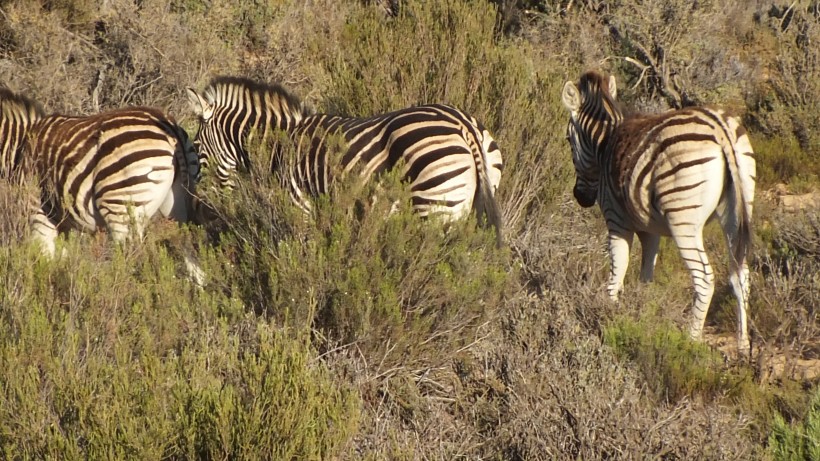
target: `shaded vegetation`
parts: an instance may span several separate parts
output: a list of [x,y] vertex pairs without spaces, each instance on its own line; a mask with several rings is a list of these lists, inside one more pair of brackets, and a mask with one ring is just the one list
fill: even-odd
[[[817,58],[820,27],[818,3],[534,0],[373,1],[77,0],[3,3],[0,7],[0,83],[40,101],[48,110],[83,114],[134,103],[164,107],[191,130],[196,126],[183,93],[186,86],[200,88],[216,74],[236,74],[285,85],[319,111],[363,116],[420,103],[451,103],[481,120],[499,141],[506,164],[498,196],[506,223],[507,248],[495,249],[492,235],[472,219],[450,225],[417,219],[406,204],[407,193],[394,176],[364,187],[340,182],[309,218],[296,209],[263,166],[270,149],[257,147],[254,171],[227,195],[201,185],[219,218],[201,229],[155,222],[145,240],[117,247],[104,236],[70,235],[61,241],[67,252],[58,262],[46,262],[27,241],[25,199],[33,186],[0,183],[0,445],[4,458],[245,459],[814,459],[818,439],[817,378],[802,364],[820,358],[818,211],[788,216],[767,199],[766,191],[781,182],[798,192],[815,190],[820,169],[820,69]],[[723,105],[743,116],[759,158],[751,318],[754,350],[751,363],[738,363],[717,341],[733,332],[733,305],[722,258],[713,255],[718,286],[707,330],[711,344],[692,343],[685,335],[692,284],[673,244],[662,244],[655,284],[639,284],[634,263],[619,306],[605,300],[605,229],[598,210],[583,211],[571,200],[572,167],[565,137],[566,117],[558,99],[562,85],[590,67],[616,73],[625,105],[638,110],[660,110],[693,103]],[[190,246],[197,248],[209,282],[201,289],[187,281],[179,254]],[[707,252],[723,255],[725,243],[715,227],[706,231]]]

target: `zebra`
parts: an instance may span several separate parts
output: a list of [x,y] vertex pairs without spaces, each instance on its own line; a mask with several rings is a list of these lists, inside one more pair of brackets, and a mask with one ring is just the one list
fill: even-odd
[[[294,203],[308,213],[312,210],[310,198],[328,192],[329,185],[335,178],[357,173],[363,182],[401,163],[401,176],[409,183],[413,210],[422,216],[441,214],[447,219],[461,219],[474,208],[495,228],[497,243],[501,244],[502,217],[495,196],[503,165],[500,149],[488,131],[474,118],[451,106],[438,104],[412,107],[364,118],[309,113],[295,96],[278,84],[270,85],[239,77],[215,77],[202,94],[191,88],[187,89],[189,104],[201,123],[194,142],[199,152],[202,169],[207,172],[215,162],[215,173],[220,186],[232,188],[236,169],[250,170],[251,162],[247,146],[254,135],[264,138],[276,129],[285,132],[297,151],[291,158],[283,158],[283,142],[277,142],[271,169],[280,176]],[[337,169],[332,165],[337,153],[340,158]],[[335,136],[341,143],[333,142]]]
[[[192,221],[197,206],[194,194],[195,182],[199,174],[198,156],[186,132],[169,116],[155,108],[129,107],[89,116],[70,116],[46,113],[36,101],[5,88],[0,88],[0,176],[13,182],[35,177],[39,186],[39,196],[30,197],[30,214],[31,235],[46,256],[53,258],[56,253],[55,241],[59,233],[74,229],[87,232],[106,229],[115,241],[124,241],[133,233],[138,238],[142,238],[146,224],[157,213],[180,222]],[[186,255],[186,263],[189,273],[199,284],[204,276],[196,264]]]
[[755,182],[755,156],[746,131],[735,118],[716,108],[696,107],[670,111],[655,115],[643,114],[626,115],[617,102],[615,78],[592,71],[583,74],[578,83],[568,81],[562,89],[562,101],[570,115],[567,131],[576,177],[573,195],[580,206],[589,207],[598,202],[607,225],[610,262],[610,275],[607,287],[608,295],[616,302],[622,289],[633,236],[637,233],[642,248],[641,281],[651,282],[661,235],[671,236],[677,245],[694,282],[693,316],[689,333],[696,340],[701,339],[706,315],[714,290],[714,274],[704,250],[702,231],[708,221],[717,216],[724,232],[730,252],[730,281],[736,300],[738,351],[745,356],[750,352],[747,319],[750,285],[748,262],[752,244],[751,223]]

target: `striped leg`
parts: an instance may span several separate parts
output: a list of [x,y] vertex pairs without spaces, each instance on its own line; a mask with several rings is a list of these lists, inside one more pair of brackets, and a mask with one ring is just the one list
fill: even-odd
[[144,235],[144,230],[149,218],[143,207],[129,206],[126,207],[121,205],[108,203],[103,199],[98,202],[98,208],[106,223],[109,232],[112,238],[116,242],[123,242],[129,239],[132,235],[138,240],[142,240]]
[[33,212],[30,219],[31,231],[32,239],[40,243],[43,254],[50,258],[55,258],[56,250],[55,242],[58,235],[58,231],[55,224],[46,215],[41,208],[36,207]]
[[642,256],[640,280],[643,282],[652,282],[654,275],[654,268],[655,268],[660,241],[660,235],[643,232],[638,232],[638,235],[642,250]]
[[[204,210],[198,210],[198,208],[207,206],[194,197],[181,183],[174,183],[160,210],[163,215],[180,223],[191,221],[194,216],[201,213]],[[184,250],[184,260],[189,280],[201,287],[205,285],[206,275],[199,264],[197,257],[188,250]]]
[[737,301],[736,313],[737,319],[737,327],[738,349],[739,354],[747,357],[750,353],[750,344],[747,321],[750,286],[749,270],[747,261],[745,257],[740,261],[736,261],[734,256],[739,237],[739,226],[735,214],[726,210],[733,209],[722,202],[715,211],[717,215],[724,232],[729,250],[729,280]]
[[607,291],[609,296],[612,300],[617,302],[620,294],[623,288],[623,282],[628,266],[630,250],[634,235],[634,232],[624,231],[620,233],[610,230],[609,235],[610,271],[610,278],[607,287]]
[[[174,182],[163,202],[159,210],[162,215],[179,223],[183,223],[191,221],[195,216],[200,215],[207,210],[207,205],[200,201],[180,182]],[[199,286],[204,286],[206,279],[205,273],[200,266],[198,262],[198,258],[188,250],[184,250],[183,256],[189,280]]]
[[190,192],[180,182],[175,182],[171,187],[169,192],[166,196],[159,209],[160,213],[165,217],[178,222],[187,222],[193,218],[195,213],[193,209],[195,201]]
[[707,313],[714,291],[714,274],[703,245],[702,232],[702,226],[690,226],[672,226],[672,236],[679,248],[682,258],[690,272],[693,280],[695,294],[694,295],[693,317],[690,330],[691,337],[697,340],[701,339]]

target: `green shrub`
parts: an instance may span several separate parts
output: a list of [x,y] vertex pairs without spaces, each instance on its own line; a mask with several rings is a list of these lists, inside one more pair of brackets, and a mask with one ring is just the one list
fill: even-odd
[[388,21],[374,9],[353,10],[336,44],[329,45],[321,35],[313,44],[312,56],[321,61],[332,80],[323,91],[325,100],[322,109],[332,113],[366,116],[419,104],[446,103],[460,108],[483,124],[499,144],[504,161],[504,170],[499,188],[499,198],[507,226],[513,231],[519,227],[529,211],[541,204],[553,204],[567,189],[572,172],[568,147],[564,139],[566,116],[558,99],[564,80],[563,68],[554,61],[542,59],[537,50],[522,42],[496,38],[494,31],[497,14],[494,5],[481,1],[455,2],[425,2],[412,0],[402,4],[402,15]]
[[[42,259],[35,245],[0,248],[0,378],[0,451],[5,459],[217,459],[326,459],[337,455],[358,425],[358,400],[348,387],[334,381],[310,344],[309,330],[281,329],[244,312],[238,299],[200,289],[178,275],[180,264],[158,239],[186,232],[173,227],[166,230],[154,226],[145,243],[133,242],[119,249],[89,236],[73,236],[65,241],[66,257],[54,263]],[[218,278],[214,256],[203,250],[203,266],[211,278]]]
[[757,156],[757,168],[758,188],[762,190],[773,187],[776,183],[787,183],[792,193],[807,192],[816,187],[820,176],[820,159],[815,152],[803,149],[794,137],[787,135],[768,137],[752,135],[753,147]]
[[790,424],[779,413],[775,418],[771,433],[768,438],[769,452],[774,459],[780,461],[807,461],[820,459],[820,388],[816,388],[804,420],[800,422]]
[[625,318],[619,318],[604,328],[604,342],[615,350],[618,355],[634,362],[645,377],[647,383],[657,396],[663,400],[676,401],[684,397],[698,396],[713,398],[726,394],[732,397],[737,397],[744,384],[751,382],[751,371],[742,368],[728,369],[721,354],[705,344],[691,340],[687,334],[669,323],[653,324],[646,319],[635,321]]
[[[224,267],[233,283],[225,292],[234,293],[247,305],[289,327],[311,326],[329,344],[353,344],[371,361],[386,369],[396,366],[411,368],[421,363],[429,365],[446,362],[451,353],[474,340],[475,329],[493,317],[508,284],[509,263],[507,250],[495,248],[493,232],[482,230],[473,218],[445,224],[436,218],[422,219],[411,210],[408,192],[395,173],[382,176],[381,180],[362,185],[356,179],[337,181],[330,194],[315,199],[313,213],[308,217],[292,203],[276,177],[259,168],[253,179],[246,179],[232,195],[213,197],[222,213],[220,258],[232,265]],[[259,153],[256,164],[267,165]]]
[[[363,116],[420,103],[451,103],[484,123],[500,145],[505,163],[499,194],[511,250],[495,250],[491,234],[469,221],[448,226],[420,220],[407,210],[406,192],[389,177],[376,203],[349,183],[318,201],[311,219],[296,210],[272,179],[259,173],[230,197],[214,198],[225,220],[208,227],[209,234],[159,224],[151,227],[146,241],[117,249],[103,236],[69,236],[66,259],[49,265],[26,243],[27,212],[13,186],[0,186],[0,459],[255,459],[598,459],[602,458],[759,459],[778,413],[782,415],[785,452],[807,441],[807,399],[800,360],[813,357],[817,335],[817,269],[809,227],[793,225],[756,201],[757,234],[772,245],[774,261],[755,262],[750,316],[756,353],[754,370],[726,365],[719,355],[658,320],[608,322],[626,306],[675,323],[688,316],[692,286],[673,244],[664,243],[654,285],[639,285],[637,244],[620,307],[602,296],[607,270],[603,223],[597,210],[579,210],[571,200],[572,164],[564,137],[567,117],[558,98],[562,84],[587,69],[615,70],[624,101],[639,109],[660,108],[658,77],[695,100],[740,109],[758,154],[759,191],[783,180],[796,192],[816,188],[818,132],[817,26],[814,1],[776,6],[738,2],[561,2],[496,0],[403,1],[399,17],[385,17],[372,0],[244,2],[221,0],[57,1],[4,3],[0,10],[0,80],[56,111],[81,114],[132,103],[164,107],[192,128],[183,88],[200,87],[216,74],[235,74],[285,84],[321,111]],[[732,330],[734,300],[725,282],[725,243],[715,226],[706,239],[718,281],[718,330]],[[209,282],[200,290],[186,281],[178,253],[192,245],[198,249]],[[624,59],[641,59],[638,42],[656,59],[654,73]],[[385,217],[394,200],[400,200],[398,213]],[[600,345],[599,330],[605,329],[610,347]],[[772,431],[772,458],[779,437]],[[613,364],[613,350],[626,360]]]

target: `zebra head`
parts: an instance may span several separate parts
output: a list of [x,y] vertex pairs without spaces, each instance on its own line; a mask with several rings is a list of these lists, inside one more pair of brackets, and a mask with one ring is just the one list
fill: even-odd
[[34,101],[0,86],[0,178],[8,178],[19,165],[22,159],[26,136],[29,130],[34,123],[46,115],[40,105]]
[[199,129],[194,139],[193,144],[199,155],[201,170],[210,172],[212,163],[216,165],[215,172],[219,184],[223,187],[229,188],[233,187],[232,174],[237,170],[237,166],[247,169],[249,165],[247,154],[244,150],[241,129],[232,117],[231,111],[226,109],[224,105],[218,105],[215,92],[212,86],[201,94],[191,88],[187,88],[189,104],[199,119]]
[[199,130],[194,140],[194,144],[199,152],[200,162],[204,171],[209,171],[212,163],[215,164],[216,176],[221,186],[230,188],[233,184],[232,176],[235,171],[250,171],[251,164],[248,146],[253,144],[251,138],[258,135],[263,142],[270,129],[277,128],[287,130],[296,125],[303,117],[304,111],[300,102],[279,85],[269,85],[238,77],[216,77],[202,94],[190,88],[187,89],[189,104],[200,120]]
[[570,81],[565,84],[562,93],[562,102],[570,113],[570,118],[567,129],[567,139],[571,147],[573,163],[576,173],[576,181],[573,191],[576,201],[583,207],[591,207],[596,201],[599,189],[601,156],[605,149],[610,135],[622,118],[622,114],[615,101],[616,85],[614,75],[607,79],[595,72],[588,72],[582,75],[578,85]]

